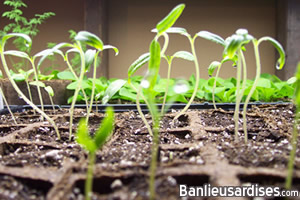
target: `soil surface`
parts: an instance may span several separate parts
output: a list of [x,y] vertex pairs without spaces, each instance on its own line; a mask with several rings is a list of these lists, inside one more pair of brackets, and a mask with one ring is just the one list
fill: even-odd
[[[223,197],[179,197],[179,185],[196,186],[203,186],[208,183],[212,186],[246,186],[250,184],[257,184],[261,186],[276,186],[284,190],[284,185],[289,154],[291,147],[290,141],[293,128],[294,107],[288,103],[278,105],[265,105],[249,109],[247,115],[249,141],[245,144],[241,118],[240,118],[238,141],[235,140],[234,130],[233,111],[218,110],[191,110],[181,116],[175,123],[171,123],[176,114],[175,110],[165,115],[161,121],[158,166],[156,176],[156,187],[157,199],[167,200],[178,199],[232,199]],[[84,185],[88,161],[87,153],[74,140],[74,136],[69,142],[69,110],[64,110],[47,111],[58,126],[62,139],[58,140],[52,126],[38,115],[30,111],[15,113],[18,124],[15,124],[10,115],[2,115],[0,123],[0,200],[84,200]],[[138,114],[133,112],[115,113],[115,129],[110,139],[101,150],[97,151],[92,200],[131,200],[149,199],[148,186],[152,139]],[[103,113],[91,113],[88,129],[92,135],[97,129],[103,117]],[[297,151],[294,176],[293,189],[300,191],[300,151]],[[77,109],[74,115],[74,133],[80,119],[85,116],[85,110]],[[260,198],[241,197],[233,199],[282,199],[282,197]],[[146,115],[147,119],[151,123],[151,116]]]

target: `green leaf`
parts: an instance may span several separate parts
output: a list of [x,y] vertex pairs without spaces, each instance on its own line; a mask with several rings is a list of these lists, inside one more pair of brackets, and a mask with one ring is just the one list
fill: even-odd
[[74,76],[72,72],[68,71],[62,71],[64,72],[59,72],[57,75],[58,78],[64,80],[70,80],[74,81],[77,80]]
[[97,36],[96,35],[86,31],[81,31],[75,36],[75,40],[78,41],[84,42],[84,43],[97,49],[101,51],[103,50],[103,43],[101,39]]
[[77,129],[76,138],[76,142],[84,147],[88,152],[92,153],[96,152],[97,148],[96,144],[95,144],[93,139],[89,136],[88,129],[86,122],[86,121],[83,117],[79,122],[78,131]]
[[97,148],[97,149],[101,148],[113,131],[114,127],[114,113],[113,108],[109,107],[107,107],[105,112],[106,116],[105,117],[101,123],[101,124],[99,128],[96,132],[94,140],[95,144]]
[[135,93],[131,90],[127,88],[124,88],[124,87],[120,89],[119,94],[121,99],[125,100],[134,101],[132,102],[136,101],[136,97],[137,97],[136,93]]
[[119,53],[119,52],[118,48],[115,47],[111,45],[104,45],[103,48],[103,50],[108,49],[112,49],[115,51],[115,55],[116,57]]
[[[75,82],[70,83],[66,88],[70,90],[75,90],[76,89],[78,85],[78,81],[73,81]],[[81,88],[84,89],[90,88],[90,85],[86,82],[88,81],[83,80],[81,84]]]
[[[40,66],[45,59],[49,56],[54,54],[55,52],[61,55],[62,53],[59,51],[57,51],[61,48],[68,47],[73,47],[73,45],[68,43],[63,43],[65,42],[61,43],[60,43],[55,46],[51,49],[40,52],[40,54],[42,54],[40,59],[37,65],[37,67],[41,67]],[[37,57],[41,55],[37,54],[34,56]]]
[[15,80],[17,82],[25,81],[26,79],[25,75],[20,73],[15,73],[11,70],[10,69],[10,73],[14,81]]
[[116,80],[109,85],[106,90],[104,94],[104,96],[102,100],[102,104],[106,104],[117,92],[121,89],[126,82],[125,80],[119,79],[117,80]]
[[4,54],[5,55],[9,55],[18,57],[23,58],[30,60],[30,58],[28,54],[24,52],[15,50],[7,50],[9,51],[5,51]]
[[268,41],[276,48],[278,52],[280,57],[279,58],[277,61],[276,66],[276,67],[278,70],[282,69],[285,63],[285,52],[283,48],[279,42],[278,42],[274,39],[270,37],[266,36],[267,37],[261,37],[263,38],[259,39],[258,43],[262,42],[263,41]]
[[272,87],[271,82],[270,80],[264,78],[260,78],[257,83],[257,87],[271,88]]
[[180,4],[174,8],[167,16],[156,25],[156,29],[158,30],[158,34],[160,34],[164,32],[169,28],[173,26],[173,25],[180,16],[183,11],[185,7],[185,4]]
[[299,110],[300,106],[300,63],[298,63],[297,68],[297,70],[295,76],[297,79],[296,83],[295,84],[295,97],[297,109]]
[[54,92],[51,86],[48,86],[44,88],[51,97],[53,97],[54,96]]
[[190,52],[184,51],[179,51],[175,53],[172,57],[179,58],[190,61],[194,61],[194,57]]
[[[167,33],[171,33],[171,34],[175,33],[187,36],[189,35],[187,31],[186,30],[186,29],[179,27],[172,27],[168,28],[165,32]],[[158,31],[156,28],[154,30],[153,28],[151,32],[157,33]]]
[[[83,99],[84,101],[84,97],[80,95],[77,95],[76,103],[77,102],[81,102]],[[72,103],[74,96],[72,96],[68,98],[67,103],[70,104]]]
[[43,50],[39,52],[33,56],[34,58],[38,57],[47,56],[51,56],[55,54],[53,53],[56,53],[62,56],[63,57],[64,57],[63,52],[58,49],[45,49],[47,50]]
[[9,39],[13,37],[19,37],[24,39],[25,40],[25,44],[29,49],[31,46],[32,42],[31,38],[27,35],[22,33],[9,33],[11,34],[7,34],[2,37],[2,43],[4,43]]
[[148,68],[149,70],[149,75],[147,78],[150,84],[150,87],[152,90],[156,82],[159,71],[161,58],[161,50],[159,42],[155,40],[154,39],[151,43],[150,48],[150,56]]
[[196,35],[207,40],[214,42],[223,46],[225,46],[225,40],[221,37],[215,34],[211,33],[207,31],[201,31],[196,34]]
[[84,57],[85,55],[85,70],[88,70],[92,64],[94,60],[96,54],[96,50],[93,50],[89,49],[85,52]]
[[33,81],[29,83],[30,85],[37,86],[44,88],[46,87],[44,83],[40,81]]
[[215,69],[220,67],[221,65],[221,63],[217,61],[213,61],[209,66],[208,69],[208,75],[211,76],[212,76]]
[[237,51],[241,46],[244,41],[244,37],[243,37],[239,35],[234,35],[225,40],[225,46],[226,44],[223,54],[223,58],[234,59]]
[[287,80],[287,84],[292,85],[297,81],[297,78],[296,77],[292,77]]
[[128,78],[130,79],[131,76],[140,68],[149,61],[150,57],[150,53],[145,53],[143,54],[136,60],[132,63],[128,70]]

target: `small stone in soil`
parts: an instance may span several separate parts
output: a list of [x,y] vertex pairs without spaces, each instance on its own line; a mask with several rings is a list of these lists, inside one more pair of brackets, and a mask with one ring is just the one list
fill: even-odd
[[110,187],[111,187],[112,190],[118,189],[122,187],[123,185],[122,181],[119,179],[115,179],[117,180],[114,180]]

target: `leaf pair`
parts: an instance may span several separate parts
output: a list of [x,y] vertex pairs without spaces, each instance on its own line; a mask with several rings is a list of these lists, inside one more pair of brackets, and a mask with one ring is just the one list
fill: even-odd
[[81,145],[90,153],[94,153],[103,146],[103,145],[111,134],[114,128],[114,112],[112,108],[111,107],[107,107],[105,114],[106,114],[105,118],[104,118],[95,134],[93,138],[89,135],[88,130],[88,126],[85,119],[81,119],[79,123],[79,126],[77,132],[77,136],[76,141]]

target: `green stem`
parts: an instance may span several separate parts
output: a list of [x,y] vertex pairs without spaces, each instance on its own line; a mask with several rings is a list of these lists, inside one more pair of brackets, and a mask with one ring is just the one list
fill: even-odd
[[[242,86],[241,97],[240,97],[242,101],[242,97],[244,96],[244,92],[246,88],[247,78],[247,67],[245,57],[241,49],[241,55],[243,70],[243,82]],[[245,141],[246,144],[248,139],[247,130],[247,125],[246,112],[243,112],[243,127],[245,132],[245,128],[246,130],[246,134],[244,131],[244,135]]]
[[7,101],[5,97],[1,87],[0,88],[0,93],[5,104],[6,105],[9,112],[12,117],[13,120],[16,125],[17,125],[17,122],[10,108],[10,106],[9,106]]
[[91,96],[90,103],[87,113],[86,119],[86,123],[88,123],[90,113],[91,113],[93,103],[95,91],[96,83],[95,84],[96,76],[97,60],[98,55],[99,51],[98,51],[95,56],[94,61],[93,77],[92,83],[92,87]]
[[165,105],[167,97],[169,87],[169,83],[171,71],[171,68],[172,60],[166,62],[168,62],[168,67],[167,80],[165,92],[162,106],[161,111],[161,116],[163,116]]
[[81,71],[78,80],[78,84],[75,90],[72,102],[70,109],[70,113],[69,136],[69,140],[70,142],[72,137],[73,121],[73,117],[74,109],[78,94],[80,89],[81,89],[82,81],[84,76],[85,70],[85,57],[83,52],[82,49],[80,42],[77,42],[77,48],[79,49],[81,60]]
[[151,128],[145,117],[145,116],[142,111],[140,105],[140,94],[148,107],[149,109],[149,104],[145,97],[141,93],[141,87],[140,85],[138,90],[137,90],[134,85],[130,82],[129,81],[129,85],[136,91],[137,95],[136,103],[137,109],[138,112],[141,117],[141,118],[147,129],[150,135],[153,136],[153,133]]
[[238,137],[239,121],[239,114],[241,95],[240,87],[241,77],[241,53],[242,52],[238,51],[238,55],[237,72],[237,76],[236,93],[236,100],[234,116],[235,128],[235,141],[238,141]]
[[151,155],[150,171],[149,184],[150,200],[155,200],[156,193],[155,190],[155,178],[157,166],[158,153],[159,141],[159,125],[160,117],[158,116],[156,116],[153,123],[153,139]]
[[[69,61],[68,56],[69,55],[66,55],[65,60],[69,69],[77,81],[78,81],[78,77],[74,70],[73,69]],[[81,90],[84,96],[86,107],[87,112],[89,108],[88,109],[88,105],[89,105],[87,100],[87,96],[84,90],[84,89],[81,88]]]
[[55,107],[53,101],[53,100],[50,94],[48,92],[49,97],[52,107],[53,111],[55,111]]
[[[33,102],[31,91],[30,86],[27,79],[25,79],[25,81],[27,88],[30,101]],[[36,113],[35,109],[34,111],[33,111],[35,115]]]
[[50,122],[53,126],[56,132],[57,136],[60,141],[61,138],[58,129],[54,121],[45,113],[40,109],[32,102],[27,98],[19,88],[11,76],[9,72],[9,69],[7,65],[3,51],[3,49],[0,50],[0,51],[3,67],[8,78],[15,90],[22,99],[35,110],[38,112]]
[[297,126],[298,126],[299,117],[299,113],[300,111],[298,107],[296,110],[293,128],[293,132],[291,142],[292,148],[290,154],[289,160],[288,163],[288,169],[286,178],[285,187],[288,190],[290,190],[292,185],[293,173],[294,167],[294,163],[296,155],[297,146],[298,130]]
[[195,87],[191,97],[189,101],[186,105],[181,111],[181,112],[174,117],[173,122],[180,116],[189,108],[195,97],[198,90],[200,76],[199,65],[195,49],[194,40],[195,42],[196,36],[193,38],[192,38],[189,36],[188,35],[189,42],[190,40],[192,55],[193,53],[195,66],[196,78]]
[[[44,108],[42,95],[41,93],[40,86],[37,84],[36,88],[37,87],[38,94],[40,101],[42,111],[44,112]],[[34,58],[33,61],[31,58],[30,60],[31,64],[34,72],[35,80],[38,81],[38,73],[34,63]]]
[[243,126],[245,138],[245,142],[247,142],[248,137],[247,128],[247,124],[246,113],[248,104],[256,88],[256,86],[260,77],[261,71],[261,65],[260,61],[259,48],[258,50],[259,42],[258,44],[257,40],[253,40],[254,51],[255,55],[256,63],[256,74],[255,79],[248,95],[245,101],[243,109],[243,116],[244,122],[243,120],[244,125]]
[[96,153],[92,152],[90,152],[89,155],[89,162],[87,171],[87,175],[85,183],[85,200],[90,200],[92,195],[93,181],[93,174],[94,166],[96,158]]

